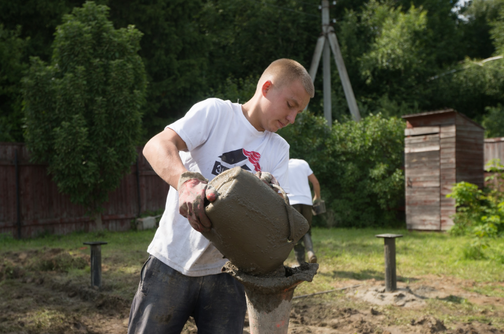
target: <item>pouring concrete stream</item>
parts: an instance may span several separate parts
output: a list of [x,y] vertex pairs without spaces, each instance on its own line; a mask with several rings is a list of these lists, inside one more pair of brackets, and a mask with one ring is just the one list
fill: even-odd
[[296,268],[285,267],[283,263],[295,245],[309,229],[308,223],[302,215],[289,205],[287,196],[281,188],[277,187],[283,197],[251,173],[235,167],[220,174],[209,183],[220,193],[216,201],[207,205],[205,210],[213,225],[211,231],[203,233],[229,261],[223,268],[223,272],[227,272],[245,286],[251,334],[287,334],[292,297],[295,287],[304,281],[311,282],[318,269],[318,264],[304,264]]

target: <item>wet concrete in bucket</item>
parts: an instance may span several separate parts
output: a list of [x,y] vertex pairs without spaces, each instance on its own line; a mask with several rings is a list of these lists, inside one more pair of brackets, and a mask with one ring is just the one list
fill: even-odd
[[205,211],[212,223],[212,229],[208,232],[203,232],[204,236],[212,242],[219,251],[244,273],[258,276],[270,274],[281,267],[296,243],[310,229],[306,219],[289,204],[285,194],[283,198],[276,192],[253,174],[238,167],[222,172],[209,183],[219,194],[216,201],[207,205]]

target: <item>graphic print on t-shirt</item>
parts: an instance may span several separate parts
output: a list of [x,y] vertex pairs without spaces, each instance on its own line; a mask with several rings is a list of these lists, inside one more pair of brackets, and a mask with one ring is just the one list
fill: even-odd
[[[261,170],[259,163],[260,157],[260,153],[252,151],[248,151],[244,149],[237,149],[237,150],[226,152],[219,157],[222,161],[215,161],[214,166],[212,170],[212,174],[218,175],[224,171],[230,169],[234,167],[239,166],[243,169],[251,171],[251,168],[246,164],[250,164],[256,172]],[[241,166],[239,164],[243,162]]]

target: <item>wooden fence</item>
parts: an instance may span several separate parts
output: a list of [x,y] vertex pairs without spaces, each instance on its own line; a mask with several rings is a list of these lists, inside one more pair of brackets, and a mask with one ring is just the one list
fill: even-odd
[[[495,138],[491,138],[485,139],[484,146],[484,157],[485,171],[484,173],[485,179],[493,174],[493,173],[488,170],[487,164],[493,159],[500,159],[500,164],[504,164],[504,137],[497,137]],[[494,187],[503,187],[499,185],[497,178],[493,180],[485,181],[485,184],[489,186],[491,185]]]
[[498,137],[494,138],[488,138],[484,140],[484,161],[485,167],[489,161],[493,159],[500,159],[500,163],[504,165],[504,137]]
[[[82,206],[71,203],[68,196],[59,192],[56,185],[47,174],[47,165],[30,163],[28,149],[21,143],[0,143],[0,234],[11,234],[17,238],[33,237],[43,233],[64,234],[76,231],[89,231],[94,229],[94,219],[86,214],[86,210]],[[130,229],[132,221],[142,213],[159,210],[164,207],[169,186],[157,176],[141,153],[142,148],[138,148],[138,161],[131,166],[131,172],[123,178],[119,187],[114,191],[109,193],[109,201],[104,205],[105,209],[102,215],[103,228],[113,231],[124,231]]]

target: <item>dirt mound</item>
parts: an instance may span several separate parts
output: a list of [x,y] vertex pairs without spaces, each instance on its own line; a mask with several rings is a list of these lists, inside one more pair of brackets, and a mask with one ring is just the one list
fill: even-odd
[[426,316],[424,317],[423,317],[418,320],[412,320],[411,323],[412,326],[420,326],[425,331],[423,332],[433,333],[437,333],[445,331],[447,329],[442,321],[431,316]]
[[[382,281],[370,280],[334,280],[334,290],[307,295],[298,295],[292,302],[288,334],[352,334],[356,333],[397,334],[429,333],[444,334],[504,334],[504,297],[498,293],[489,296],[477,291],[504,291],[504,282],[477,283],[470,281],[438,276],[427,276],[409,279],[409,285],[398,281],[398,290],[393,293],[386,293]],[[73,276],[68,273],[71,268],[89,268],[89,256],[54,248],[36,251],[8,252],[0,253],[0,333],[95,334],[125,334],[127,328],[130,304],[138,282],[138,272],[125,272],[121,266],[104,265],[104,284],[101,289],[91,288],[89,275]],[[191,318],[182,333],[193,334],[199,332]],[[122,287],[132,285],[128,291],[117,290],[119,280],[126,282]],[[246,317],[244,333],[250,333]],[[112,256],[105,261],[115,264]]]
[[363,313],[358,310],[350,308],[341,308],[335,307],[330,304],[314,305],[310,306],[305,304],[300,304],[294,306],[291,312],[290,321],[290,325],[291,333],[306,333],[302,327],[309,327],[312,333],[375,333],[376,326],[370,318],[370,313]]
[[61,249],[49,249],[48,251],[41,254],[40,255],[37,261],[30,262],[29,266],[34,270],[46,271],[69,272],[67,271],[74,268],[77,269],[82,269],[89,265],[90,261],[90,256],[82,255],[71,254],[68,252]]
[[353,296],[364,300],[371,303],[379,305],[392,305],[404,307],[410,307],[417,308],[425,306],[425,297],[417,295],[411,291],[411,289],[407,287],[405,288],[400,288],[393,292],[386,292],[386,288],[381,286],[379,287],[373,287],[361,289],[354,291],[349,292]]
[[462,324],[458,325],[456,329],[452,332],[455,334],[478,334],[482,333],[495,334],[503,334],[504,332],[503,330],[497,329],[490,324],[486,324],[478,322],[473,322],[475,323],[467,324]]
[[24,277],[27,271],[34,272],[45,271],[68,272],[71,268],[82,269],[89,265],[91,257],[80,254],[70,254],[69,252],[62,249],[53,248],[41,251],[36,250],[16,253],[17,252],[7,252],[3,253],[4,256],[0,265],[0,280],[9,279],[15,279]]
[[82,334],[87,333],[91,334],[104,333],[116,334],[125,333],[127,325],[127,318],[131,301],[91,288],[86,283],[69,281],[63,282],[55,273],[47,273],[37,278],[24,277],[20,279],[4,281],[0,286],[0,293],[6,302],[0,302],[0,333],[24,333],[28,334],[43,333],[73,333]]

